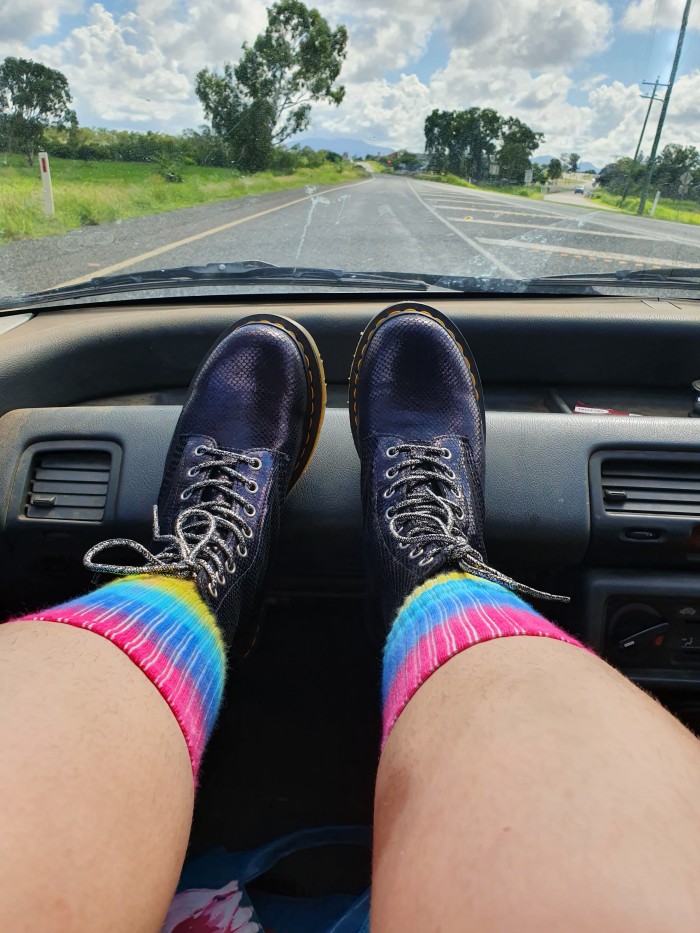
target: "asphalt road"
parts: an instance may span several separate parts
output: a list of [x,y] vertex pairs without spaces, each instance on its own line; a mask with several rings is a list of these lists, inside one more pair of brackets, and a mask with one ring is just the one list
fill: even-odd
[[375,175],[366,181],[308,192],[303,189],[227,202],[73,231],[66,236],[14,243],[0,249],[0,296],[15,296],[105,274],[255,258],[282,265],[321,266],[357,271],[394,271],[523,278],[566,273],[674,266],[700,266],[700,228],[597,210],[583,200],[578,204],[537,201],[395,176]]

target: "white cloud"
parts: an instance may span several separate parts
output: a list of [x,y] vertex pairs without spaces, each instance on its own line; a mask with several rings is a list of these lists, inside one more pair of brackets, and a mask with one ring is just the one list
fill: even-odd
[[201,108],[194,95],[194,81],[197,70],[207,65],[215,67],[227,59],[237,58],[244,40],[252,40],[265,25],[265,0],[232,0],[224,10],[216,0],[202,0],[190,5],[184,18],[178,0],[138,0],[134,10],[117,17],[98,2],[90,7],[85,24],[76,28],[60,41],[22,53],[66,73],[79,119],[90,126],[105,122],[145,127],[178,129],[203,122]]
[[[647,33],[650,28],[658,27],[671,29],[678,31],[681,21],[685,0],[632,0],[626,10],[622,19],[623,28],[631,32],[640,32]],[[691,7],[688,24],[690,29],[700,30],[700,7],[697,2]]]
[[541,71],[555,67],[568,67],[574,62],[601,51],[608,45],[611,36],[612,14],[610,6],[601,0],[579,0],[574,4],[565,5],[558,0],[490,0],[486,3],[481,0],[467,0],[449,25],[453,48],[468,50],[473,63],[489,66],[501,64]]
[[55,31],[62,15],[68,13],[72,14],[80,12],[83,7],[82,0],[0,0],[0,38],[4,46],[10,42],[25,43],[34,38],[48,35]]

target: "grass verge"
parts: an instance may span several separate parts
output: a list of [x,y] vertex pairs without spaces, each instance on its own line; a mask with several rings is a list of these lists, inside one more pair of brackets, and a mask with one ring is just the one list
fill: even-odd
[[[654,219],[697,225],[700,225],[700,206],[696,202],[686,201],[677,202],[671,199],[660,198],[654,215]],[[602,190],[596,190],[592,195],[592,200],[614,207],[624,213],[637,215],[640,198],[636,197],[628,197],[622,207],[619,206],[619,196]],[[646,201],[645,216],[650,216],[653,198]]]
[[444,183],[477,190],[491,191],[497,193],[542,200],[543,196],[538,186],[530,187],[522,185],[503,185],[505,186],[483,184],[477,185],[451,174],[441,175],[437,175],[426,173],[419,173],[411,177],[413,177],[423,180]]
[[240,177],[228,169],[191,166],[184,169],[182,183],[168,182],[156,173],[153,165],[138,163],[94,162],[54,159],[51,163],[55,210],[54,218],[44,216],[42,191],[38,163],[31,169],[21,157],[11,156],[0,162],[0,243],[60,234],[81,226],[91,226],[145,215],[162,213],[203,204],[313,185],[326,185],[353,181],[366,176],[365,170],[355,165],[329,163],[318,168],[301,168],[289,175],[278,175],[268,171]]

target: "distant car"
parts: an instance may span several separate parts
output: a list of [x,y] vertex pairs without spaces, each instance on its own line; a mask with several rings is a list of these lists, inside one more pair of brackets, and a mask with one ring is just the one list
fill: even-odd
[[580,185],[577,185],[574,189],[574,194],[580,194],[584,195],[585,194],[585,190],[584,186]]

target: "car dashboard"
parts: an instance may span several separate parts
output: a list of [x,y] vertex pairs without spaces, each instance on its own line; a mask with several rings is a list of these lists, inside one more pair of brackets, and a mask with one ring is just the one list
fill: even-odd
[[[486,541],[490,562],[525,583],[572,597],[570,603],[537,606],[661,699],[693,728],[700,726],[700,425],[692,383],[700,377],[700,302],[614,298],[490,297],[475,299],[444,297],[432,302],[456,321],[476,356],[484,385],[487,414]],[[0,609],[3,618],[68,598],[92,585],[80,559],[89,546],[106,537],[134,537],[147,544],[164,461],[186,388],[203,355],[222,330],[243,316],[268,310],[293,316],[313,334],[323,355],[328,386],[328,407],[320,441],[309,469],[288,497],[280,543],[271,573],[267,610],[282,639],[290,637],[280,618],[292,612],[316,619],[313,638],[335,619],[337,671],[376,692],[379,677],[376,651],[365,643],[359,468],[348,419],[347,388],[351,357],[365,323],[397,295],[351,295],[272,299],[258,297],[123,303],[81,309],[44,310],[0,318]],[[376,715],[368,713],[371,723],[354,732],[356,757],[364,762],[354,784],[348,777],[327,813],[290,811],[271,780],[259,792],[279,817],[275,831],[303,820],[363,820],[371,808],[370,778],[376,753]],[[247,738],[262,766],[274,767],[274,753],[250,732]],[[237,682],[253,693],[264,688],[254,661]],[[351,720],[363,703],[344,698],[335,712]],[[217,835],[222,813],[215,808],[202,839]],[[300,765],[298,786],[313,784],[313,773]],[[335,777],[354,768],[339,753]],[[251,825],[237,843],[258,839]],[[618,411],[620,415],[589,413],[596,409]],[[217,766],[208,769],[216,784]]]

